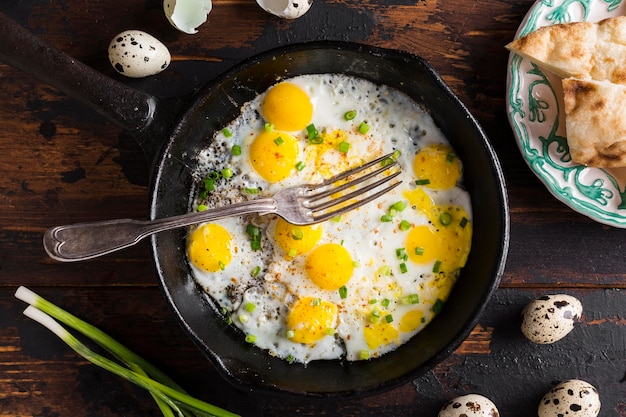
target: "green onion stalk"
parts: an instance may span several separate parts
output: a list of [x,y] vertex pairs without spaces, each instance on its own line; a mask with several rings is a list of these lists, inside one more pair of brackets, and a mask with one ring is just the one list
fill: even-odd
[[[225,410],[190,396],[178,385],[166,375],[150,363],[125,347],[105,333],[53,304],[32,291],[24,287],[19,287],[14,296],[30,305],[25,309],[24,315],[40,323],[55,334],[78,354],[93,364],[121,377],[147,390],[152,396],[165,417],[211,416],[220,417],[236,417],[237,415]],[[103,348],[126,366],[123,366],[93,351],[81,342],[64,327],[59,322],[81,333]]]

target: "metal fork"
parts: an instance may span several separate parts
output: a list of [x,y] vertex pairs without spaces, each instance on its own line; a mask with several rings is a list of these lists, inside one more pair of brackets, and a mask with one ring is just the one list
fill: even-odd
[[[370,194],[365,194],[388,183],[400,174],[393,154],[389,154],[344,172],[321,183],[291,187],[281,190],[271,197],[261,198],[198,212],[147,221],[140,221],[129,219],[120,219],[59,226],[46,230],[43,241],[45,250],[52,259],[65,262],[79,261],[101,256],[134,245],[144,238],[155,233],[223,218],[253,213],[264,214],[274,213],[295,225],[306,225],[322,222],[350,211],[375,199],[399,185],[401,181],[396,182]],[[337,195],[341,192],[357,186],[361,187],[345,194]],[[367,182],[377,176],[383,177],[375,181]],[[378,168],[369,170],[379,164]]]

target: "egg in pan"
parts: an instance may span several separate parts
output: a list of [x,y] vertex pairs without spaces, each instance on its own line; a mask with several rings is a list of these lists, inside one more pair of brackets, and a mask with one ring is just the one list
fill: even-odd
[[326,222],[308,226],[295,226],[274,215],[256,215],[230,218],[192,228],[187,238],[187,255],[195,281],[220,305],[226,319],[242,331],[248,342],[286,360],[304,363],[322,359],[367,360],[395,349],[425,327],[442,308],[469,254],[472,237],[471,199],[462,186],[462,163],[427,112],[402,92],[361,79],[339,74],[310,74],[282,80],[244,106],[239,117],[219,131],[201,155],[200,189],[193,209],[199,210],[268,195],[293,185],[318,182],[377,157],[393,152],[401,167],[402,184],[371,203]]

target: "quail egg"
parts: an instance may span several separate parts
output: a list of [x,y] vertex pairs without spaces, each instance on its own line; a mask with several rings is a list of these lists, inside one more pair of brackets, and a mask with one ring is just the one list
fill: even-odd
[[548,392],[542,399],[538,407],[538,417],[558,417],[562,416],[591,417],[596,417],[599,413],[601,406],[599,395],[595,387],[585,381],[573,379],[565,381],[557,385]]
[[171,56],[166,46],[150,34],[136,30],[128,30],[121,33],[114,37],[110,43],[108,49],[109,60],[114,69],[119,73],[128,77],[135,78],[140,78],[156,74],[167,68],[171,61]]
[[177,29],[185,33],[192,34],[197,33],[197,28],[207,21],[208,15],[212,9],[212,0],[164,0],[163,6],[165,14],[169,22]]
[[312,4],[312,0],[257,0],[257,3],[266,11],[279,17],[287,19],[295,19],[306,13],[310,8]]
[[467,394],[469,395],[460,396],[453,399],[444,405],[439,412],[438,417],[499,417],[499,413],[496,406],[490,399],[478,394]]
[[573,329],[574,325],[580,318],[582,314],[582,304],[578,299],[572,296],[563,294],[557,294],[553,295],[546,295],[538,298],[529,303],[524,309],[522,313],[522,321],[521,330],[525,337],[534,343],[543,344],[548,344],[553,343],[563,338]]

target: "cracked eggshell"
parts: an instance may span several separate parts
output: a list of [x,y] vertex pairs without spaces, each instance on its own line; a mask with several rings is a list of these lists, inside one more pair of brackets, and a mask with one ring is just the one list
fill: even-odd
[[543,344],[553,343],[563,338],[573,329],[575,322],[579,321],[582,314],[582,304],[578,299],[572,296],[563,294],[541,296],[529,303],[524,309],[522,313],[522,319],[521,330],[525,337],[534,343]]
[[580,380],[568,380],[557,385],[544,395],[538,407],[538,417],[560,417],[565,416],[588,417],[596,417],[599,413],[601,406],[599,395],[595,387],[587,382]]
[[114,37],[110,43],[108,49],[109,60],[114,69],[119,73],[128,77],[135,78],[140,78],[156,74],[164,70],[171,63],[171,56],[166,46],[150,34],[136,30],[129,30],[121,33]]
[[163,4],[164,12],[169,22],[177,29],[188,34],[194,34],[198,32],[197,28],[207,21],[208,15],[212,9],[212,0],[164,0]]
[[257,2],[261,8],[270,13],[282,18],[289,19],[295,19],[303,15],[310,9],[313,0],[257,0]]
[[467,394],[469,395],[460,396],[453,399],[444,405],[439,412],[438,417],[499,417],[499,413],[496,406],[490,399],[478,394]]

